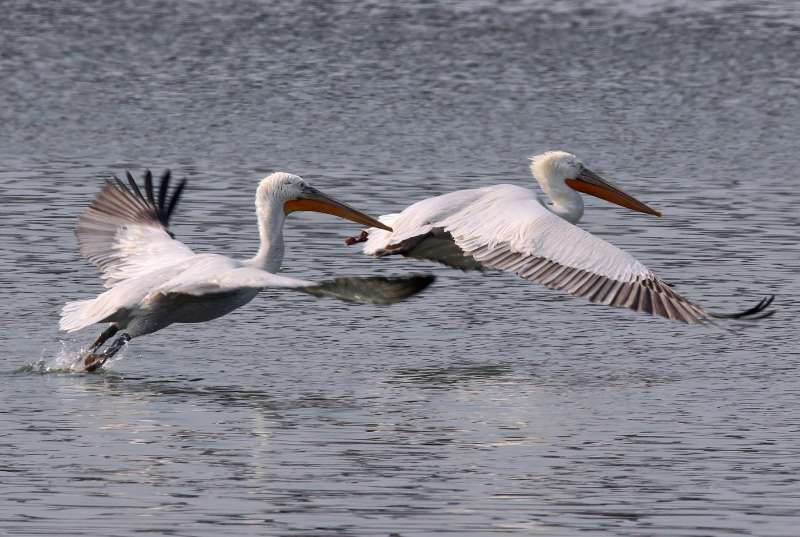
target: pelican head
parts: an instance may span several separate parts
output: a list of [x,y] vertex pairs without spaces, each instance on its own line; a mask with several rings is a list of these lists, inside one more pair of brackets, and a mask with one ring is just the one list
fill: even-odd
[[276,172],[262,179],[257,190],[256,198],[258,203],[264,202],[281,203],[285,215],[298,211],[312,211],[330,214],[361,224],[386,230],[391,231],[386,225],[346,204],[335,199],[323,193],[310,185],[299,176],[283,172]]
[[[611,184],[588,168],[573,154],[562,151],[550,151],[531,157],[531,171],[544,191],[548,194],[555,204],[566,201],[575,196],[572,191],[576,191],[591,195],[636,211],[661,217],[661,213],[634,198]],[[580,210],[582,213],[582,202]]]

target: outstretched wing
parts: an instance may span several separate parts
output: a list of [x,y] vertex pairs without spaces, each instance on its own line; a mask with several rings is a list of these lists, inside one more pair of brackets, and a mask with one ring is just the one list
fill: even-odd
[[[481,195],[462,205],[443,219],[426,219],[417,214],[414,219],[416,228],[428,235],[438,233],[448,235],[463,254],[485,267],[514,273],[523,278],[602,304],[622,307],[691,324],[702,324],[714,318],[758,318],[771,313],[763,311],[772,301],[767,298],[757,306],[739,314],[727,315],[713,314],[684,298],[628,253],[570,223],[547,210],[530,190],[511,185],[499,185],[481,190]],[[418,240],[417,251],[426,243],[404,229],[402,212],[393,222],[393,229],[405,242]],[[390,253],[397,245],[389,235],[378,255]],[[439,260],[434,255],[428,259]]]
[[249,267],[243,267],[223,269],[225,260],[209,259],[207,264],[203,261],[176,279],[166,283],[155,291],[161,294],[183,294],[195,296],[201,296],[225,293],[247,289],[259,289],[276,288],[293,290],[319,297],[330,297],[349,302],[368,304],[390,304],[404,300],[424,290],[435,280],[435,276],[423,275],[413,275],[398,277],[341,277],[326,281],[314,282],[284,276]]
[[154,192],[152,176],[149,170],[144,175],[143,192],[131,176],[127,173],[128,187],[115,176],[113,181],[107,181],[102,190],[80,217],[76,229],[81,255],[98,268],[105,285],[108,289],[121,281],[176,263],[194,255],[191,249],[181,242],[174,239],[167,226],[185,185],[183,179],[169,196],[170,173],[168,169],[162,176],[157,196]]

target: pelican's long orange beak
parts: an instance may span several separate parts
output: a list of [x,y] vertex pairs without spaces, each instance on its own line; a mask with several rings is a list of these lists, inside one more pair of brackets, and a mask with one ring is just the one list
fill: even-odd
[[285,214],[297,211],[311,211],[329,214],[361,224],[382,229],[391,232],[392,229],[379,221],[353,208],[348,205],[333,198],[310,186],[306,186],[303,194],[304,198],[288,201],[284,203],[284,210]]
[[595,173],[584,167],[576,177],[566,179],[566,184],[575,190],[597,197],[618,205],[640,212],[653,215],[660,217],[662,214],[658,211],[641,202],[612,185]]

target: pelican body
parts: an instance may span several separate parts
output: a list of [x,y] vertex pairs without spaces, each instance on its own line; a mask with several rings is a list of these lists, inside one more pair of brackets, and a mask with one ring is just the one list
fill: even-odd
[[630,254],[576,226],[585,212],[581,193],[595,196],[635,211],[657,216],[662,214],[616,187],[589,169],[574,155],[561,151],[550,151],[531,158],[531,171],[547,198],[541,197],[532,190],[511,184],[502,184],[453,192],[415,202],[401,212],[380,217],[381,222],[393,230],[374,227],[346,240],[348,245],[364,241],[364,253],[378,257],[398,255],[433,261],[464,270],[495,269],[514,273],[523,278],[605,305],[617,306],[692,324],[701,324],[716,318],[757,319],[773,313],[764,309],[772,302],[772,296],[763,300],[755,307],[737,314],[713,314],[685,299]]
[[[198,323],[216,319],[248,303],[264,288],[292,289],[317,296],[330,296],[349,301],[368,303],[391,303],[415,294],[432,282],[430,277],[415,276],[403,278],[340,278],[328,282],[316,283],[277,275],[284,255],[283,227],[287,216],[296,211],[314,211],[328,213],[362,224],[389,230],[387,226],[359,211],[320,192],[296,175],[279,172],[264,178],[257,188],[256,201],[260,246],[253,258],[239,260],[213,253],[199,254],[175,238],[167,228],[170,217],[185,186],[185,180],[169,195],[169,171],[162,178],[157,199],[154,193],[151,175],[146,172],[143,193],[129,174],[127,187],[119,178],[109,182],[79,219],[77,233],[81,254],[98,268],[108,290],[94,298],[67,303],[63,309],[60,328],[70,333],[96,323],[111,323],[92,346],[83,364],[88,371],[99,367],[130,339],[160,330],[174,323]],[[121,330],[119,338],[102,353],[95,353],[107,340]]]

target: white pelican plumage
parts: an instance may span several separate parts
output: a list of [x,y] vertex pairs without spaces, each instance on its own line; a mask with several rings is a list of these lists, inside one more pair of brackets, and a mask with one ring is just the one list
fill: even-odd
[[[76,231],[82,256],[98,268],[107,290],[95,298],[66,303],[59,325],[62,330],[72,332],[96,323],[111,323],[90,347],[83,365],[88,372],[97,369],[132,338],[157,331],[173,323],[191,323],[208,321],[224,315],[248,303],[264,288],[285,288],[317,296],[329,296],[353,302],[386,304],[401,300],[419,292],[433,281],[431,276],[342,278],[316,283],[274,274],[280,268],[284,252],[283,227],[287,214],[296,211],[314,211],[328,213],[362,224],[390,230],[387,226],[312,187],[298,176],[286,173],[274,173],[261,181],[256,192],[256,205],[261,245],[254,257],[241,261],[217,254],[198,254],[174,237],[166,228],[185,184],[184,179],[169,197],[169,171],[163,175],[157,198],[153,191],[150,171],[145,173],[144,194],[128,173],[129,187],[118,179],[106,182],[104,188],[80,217]],[[120,330],[121,334],[102,354],[96,351]]]
[[379,257],[398,254],[414,258],[430,260],[464,270],[496,269],[515,273],[523,278],[605,305],[618,306],[691,324],[701,324],[716,318],[735,318],[752,320],[770,315],[773,311],[765,311],[774,297],[768,297],[749,310],[735,314],[713,314],[685,299],[628,253],[576,226],[583,214],[584,206],[580,191],[633,210],[659,216],[659,212],[618,189],[590,170],[574,155],[561,151],[550,151],[531,158],[531,172],[550,200],[540,199],[533,190],[510,184],[502,184],[454,192],[422,200],[397,213],[379,217],[383,223],[392,227],[392,231],[372,227],[347,240],[347,245],[365,241],[364,253]]

